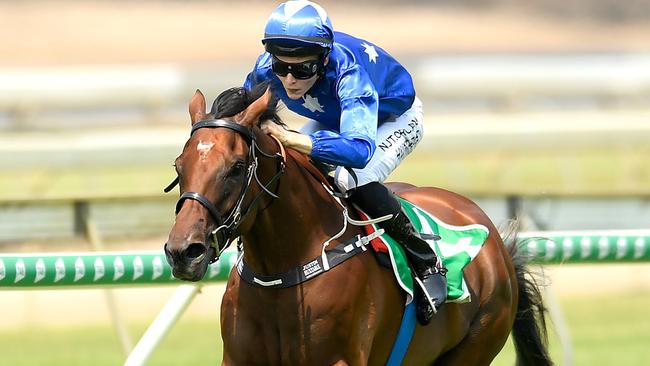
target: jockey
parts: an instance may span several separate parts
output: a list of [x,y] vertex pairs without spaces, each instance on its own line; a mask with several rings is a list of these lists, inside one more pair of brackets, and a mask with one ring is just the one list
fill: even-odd
[[447,299],[445,271],[433,250],[414,228],[393,193],[381,183],[415,147],[423,137],[423,119],[422,104],[416,96],[412,79],[407,70],[385,51],[372,43],[341,32],[335,32],[326,11],[319,5],[306,0],[295,0],[281,4],[272,13],[266,25],[262,42],[266,51],[258,59],[253,70],[247,77],[244,87],[249,90],[260,83],[269,82],[274,93],[292,111],[309,119],[299,133],[286,130],[275,123],[263,123],[262,129],[280,140],[283,145],[309,155],[315,161],[337,167],[334,174],[336,186],[344,192],[350,192],[352,201],[372,217],[392,215],[390,220],[382,222],[380,226],[403,246],[416,276],[421,296],[417,296],[418,320],[423,324],[428,324],[433,314]]

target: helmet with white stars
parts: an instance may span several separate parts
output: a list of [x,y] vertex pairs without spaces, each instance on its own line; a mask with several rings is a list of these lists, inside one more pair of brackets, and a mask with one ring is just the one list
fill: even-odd
[[325,10],[318,4],[305,0],[293,0],[281,4],[273,11],[266,24],[264,37],[262,42],[269,53],[282,56],[304,56],[318,54],[325,56],[331,51],[334,35],[333,26]]

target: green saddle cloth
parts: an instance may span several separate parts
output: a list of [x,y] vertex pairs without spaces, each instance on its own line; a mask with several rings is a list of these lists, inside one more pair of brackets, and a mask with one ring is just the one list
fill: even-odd
[[[485,226],[478,224],[459,226],[449,225],[415,205],[405,200],[400,198],[401,203],[404,210],[417,230],[423,234],[436,234],[442,238],[437,241],[431,240],[427,241],[441,259],[448,271],[446,275],[448,284],[448,295],[447,302],[464,303],[472,300],[463,276],[463,268],[476,257],[488,237],[489,231]],[[385,233],[377,239],[380,239],[386,244],[394,273],[398,282],[403,289],[408,294],[406,304],[410,303],[413,299],[413,280],[410,268],[407,263],[405,253],[402,246]],[[375,225],[375,229],[379,228]]]

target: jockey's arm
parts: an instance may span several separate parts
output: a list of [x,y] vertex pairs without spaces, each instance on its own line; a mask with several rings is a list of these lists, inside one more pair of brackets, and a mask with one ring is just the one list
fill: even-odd
[[[366,73],[360,67],[356,66],[345,71],[341,76],[337,84],[337,96],[341,104],[341,110],[339,131],[323,130],[307,135],[287,130],[280,126],[268,121],[262,124],[263,131],[276,137],[284,146],[308,155],[319,161],[334,165],[361,169],[366,166],[374,154],[378,115],[378,94]],[[261,76],[250,73],[244,86],[251,86]]]
[[266,121],[262,123],[261,127],[264,132],[277,138],[285,147],[290,148],[307,155],[311,155],[313,145],[310,136],[287,130],[280,126],[270,121]]
[[366,166],[374,152],[373,144],[365,138],[357,134],[353,134],[345,133],[339,134],[335,132],[326,130],[318,131],[310,135],[306,135],[288,130],[270,121],[264,121],[261,126],[262,130],[266,133],[274,136],[286,147],[291,148],[300,152],[311,156],[317,160],[334,165],[350,167],[360,169]]

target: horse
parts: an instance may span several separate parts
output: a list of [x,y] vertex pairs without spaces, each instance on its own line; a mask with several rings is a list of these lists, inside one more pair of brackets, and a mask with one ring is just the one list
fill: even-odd
[[[198,89],[189,103],[192,132],[175,164],[177,178],[167,190],[179,182],[181,195],[176,206],[176,219],[163,250],[176,278],[197,282],[228,243],[239,236],[245,264],[261,277],[285,273],[322,255],[324,242],[330,248],[364,232],[353,224],[342,229],[342,206],[323,183],[308,169],[300,154],[284,150],[280,143],[260,130],[260,122],[269,120],[279,123],[270,89],[233,89],[216,99],[211,111],[207,113],[205,97]],[[294,285],[275,287],[243,280],[236,267],[232,269],[221,304],[221,331],[223,342],[223,365],[385,365],[405,311],[405,295],[398,287],[391,271],[379,265],[370,249],[352,257],[334,268]],[[483,224],[490,232],[487,241],[476,258],[465,268],[464,275],[473,300],[464,304],[446,303],[427,326],[417,325],[403,360],[402,365],[488,365],[501,349],[512,331],[519,365],[552,365],[546,345],[545,309],[536,282],[527,275],[526,258],[518,254],[514,242],[506,247],[497,229],[484,212],[471,200],[448,190],[397,183],[389,186],[400,196],[453,225]]]

